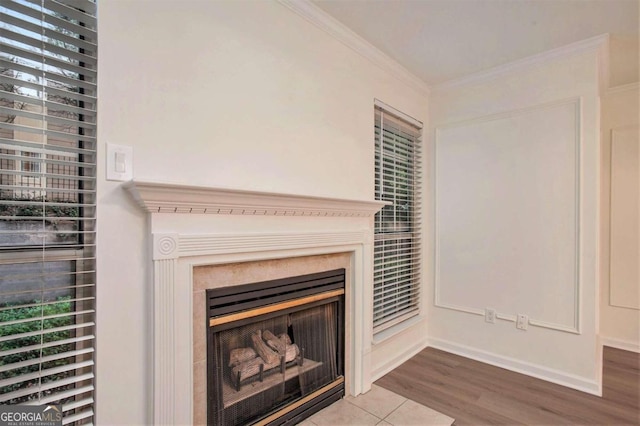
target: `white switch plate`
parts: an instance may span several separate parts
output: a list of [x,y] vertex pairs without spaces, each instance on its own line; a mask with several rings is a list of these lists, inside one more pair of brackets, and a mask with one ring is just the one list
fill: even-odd
[[133,179],[133,148],[130,146],[111,144],[107,144],[106,147],[107,152],[106,177],[107,180],[116,181],[127,181]]

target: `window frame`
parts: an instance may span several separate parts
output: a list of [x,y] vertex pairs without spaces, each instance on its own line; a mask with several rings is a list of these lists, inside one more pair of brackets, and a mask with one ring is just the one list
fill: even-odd
[[422,123],[402,112],[376,99],[374,103],[374,128],[375,156],[374,165],[375,199],[379,201],[391,201],[392,205],[383,207],[374,217],[373,326],[374,341],[376,336],[386,335],[396,327],[421,314],[422,272],[423,267],[421,222],[422,218]]

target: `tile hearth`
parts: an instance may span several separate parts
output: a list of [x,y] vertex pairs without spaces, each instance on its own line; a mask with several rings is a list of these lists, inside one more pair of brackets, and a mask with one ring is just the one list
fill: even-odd
[[349,396],[340,401],[333,404],[298,425],[300,426],[350,426],[354,425],[403,426],[449,426],[456,420],[443,414],[394,393],[374,384],[371,390],[365,394],[354,397]]

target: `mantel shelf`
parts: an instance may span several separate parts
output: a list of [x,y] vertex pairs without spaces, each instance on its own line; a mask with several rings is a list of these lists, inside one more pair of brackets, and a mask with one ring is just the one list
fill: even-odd
[[370,217],[390,202],[330,198],[223,188],[194,186],[156,182],[133,181],[127,182],[124,186],[144,210],[150,213],[209,214],[288,216],[339,217]]

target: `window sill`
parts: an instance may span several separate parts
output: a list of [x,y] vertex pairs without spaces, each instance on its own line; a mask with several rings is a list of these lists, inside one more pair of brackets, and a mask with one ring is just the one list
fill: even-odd
[[399,323],[379,332],[374,334],[373,337],[372,344],[375,345],[382,343],[387,340],[395,336],[416,325],[424,320],[424,316],[419,313]]

